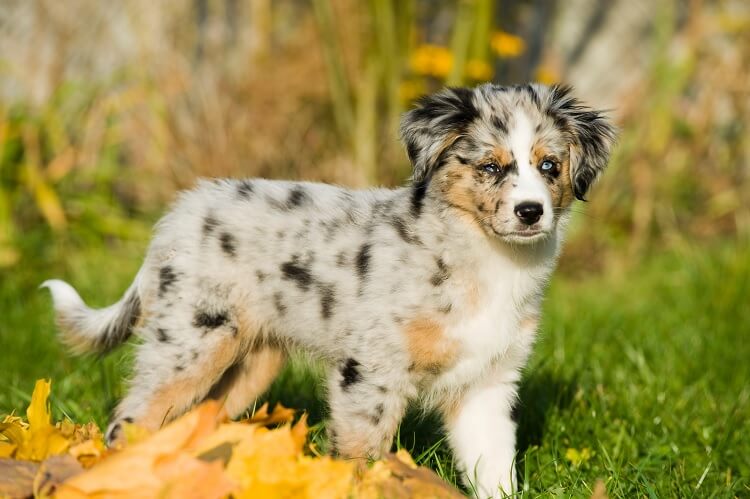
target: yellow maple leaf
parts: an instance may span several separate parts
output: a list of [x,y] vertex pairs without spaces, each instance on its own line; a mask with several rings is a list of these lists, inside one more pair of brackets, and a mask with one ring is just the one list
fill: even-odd
[[24,423],[18,417],[7,416],[0,425],[0,434],[6,439],[4,443],[5,452],[9,452],[9,446],[16,447],[8,454],[18,459],[41,461],[50,456],[65,452],[69,446],[69,441],[50,421],[50,412],[47,402],[52,384],[46,380],[37,380],[27,412],[28,424]]
[[287,498],[348,497],[353,478],[354,466],[351,462],[336,460],[328,456],[317,458],[307,456],[302,453],[307,433],[306,419],[304,415],[295,426],[286,425],[273,431],[260,427],[255,428],[250,438],[243,439],[235,447],[232,457],[227,466],[227,472],[239,485],[240,491],[234,495],[239,498]]

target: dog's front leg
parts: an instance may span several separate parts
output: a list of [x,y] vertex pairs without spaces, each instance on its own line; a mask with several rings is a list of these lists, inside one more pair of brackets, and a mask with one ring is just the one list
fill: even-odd
[[[515,460],[516,426],[511,417],[511,413],[516,394],[516,386],[515,379],[500,379],[468,389],[445,416],[450,442],[457,460],[464,474],[464,479],[469,487],[475,489],[478,498],[501,497],[512,494],[516,489]],[[512,375],[508,378],[516,378]]]

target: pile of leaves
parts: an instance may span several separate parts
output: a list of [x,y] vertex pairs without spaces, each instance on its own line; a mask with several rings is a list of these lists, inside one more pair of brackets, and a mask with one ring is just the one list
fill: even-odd
[[406,451],[399,451],[369,465],[314,454],[306,444],[308,430],[305,414],[294,423],[294,411],[277,405],[271,413],[265,404],[248,420],[232,422],[224,418],[219,402],[206,402],[155,433],[130,425],[124,426],[125,442],[120,448],[110,449],[104,445],[101,430],[94,424],[79,425],[69,421],[52,424],[47,400],[50,393],[50,381],[38,380],[27,413],[26,421],[14,415],[5,416],[0,425],[0,497],[109,498],[142,497],[179,498],[284,498],[380,498],[454,498],[463,496],[428,469],[416,465]]

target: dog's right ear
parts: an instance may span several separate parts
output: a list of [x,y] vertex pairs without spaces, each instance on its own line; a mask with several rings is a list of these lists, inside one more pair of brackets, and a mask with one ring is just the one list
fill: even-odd
[[442,153],[449,147],[465,132],[467,128],[479,115],[474,99],[474,90],[466,88],[447,88],[437,93],[419,98],[416,107],[403,115],[400,128],[400,134],[413,167],[413,182],[420,182],[427,178],[436,166]]

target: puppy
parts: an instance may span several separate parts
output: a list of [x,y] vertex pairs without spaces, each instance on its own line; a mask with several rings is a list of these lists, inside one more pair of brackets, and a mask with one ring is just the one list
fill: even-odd
[[482,495],[497,496],[514,491],[515,425],[511,418],[520,374],[534,341],[543,291],[558,257],[571,202],[582,198],[607,164],[614,137],[613,127],[601,113],[583,106],[565,86],[526,85],[509,87],[487,84],[471,89],[455,87],[424,98],[402,118],[401,135],[413,167],[413,181],[403,188],[356,191],[324,184],[253,179],[204,181],[181,197],[157,226],[142,268],[120,302],[103,309],[90,310],[71,286],[59,280],[47,280],[64,340],[77,352],[110,350],[135,333],[139,338],[134,376],[109,428],[107,437],[112,440],[125,419],[153,430],[205,399],[220,399],[231,416],[238,415],[271,384],[291,350],[303,349],[328,363],[329,436],[333,450],[348,458],[375,458],[391,447],[392,439],[409,401],[416,400],[441,412],[457,462]]

